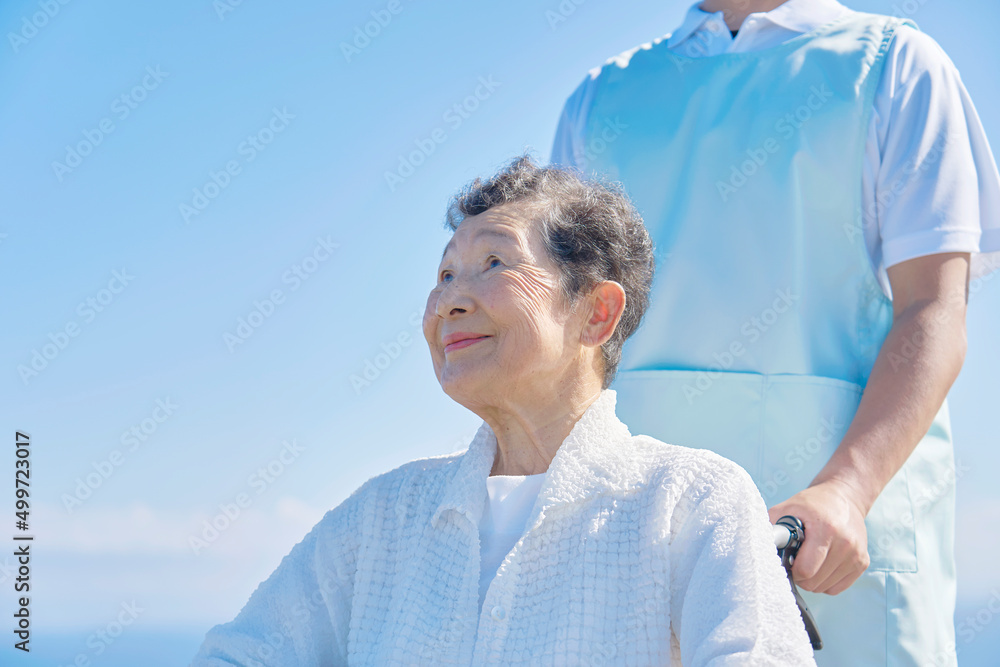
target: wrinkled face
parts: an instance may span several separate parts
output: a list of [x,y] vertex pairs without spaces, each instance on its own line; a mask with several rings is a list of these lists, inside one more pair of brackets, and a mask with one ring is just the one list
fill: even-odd
[[528,214],[514,205],[505,205],[465,219],[456,229],[439,266],[437,281],[428,298],[422,325],[438,379],[447,394],[464,405],[497,405],[507,400],[529,397],[556,385],[582,351],[579,326],[560,290],[558,265],[547,255],[538,225],[531,223]]

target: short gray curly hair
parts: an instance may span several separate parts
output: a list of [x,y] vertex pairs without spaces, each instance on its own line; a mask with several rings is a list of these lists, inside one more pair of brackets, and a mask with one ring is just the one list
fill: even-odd
[[603,388],[610,386],[616,374],[625,341],[636,331],[647,308],[655,265],[652,242],[641,217],[619,184],[595,179],[584,179],[578,171],[556,166],[539,167],[528,155],[522,155],[485,182],[477,178],[454,196],[447,210],[445,226],[454,232],[464,219],[506,204],[525,204],[541,226],[546,248],[561,270],[561,288],[568,302],[572,304],[603,280],[615,281],[623,287],[626,297],[624,312],[611,338],[602,345],[604,368]]

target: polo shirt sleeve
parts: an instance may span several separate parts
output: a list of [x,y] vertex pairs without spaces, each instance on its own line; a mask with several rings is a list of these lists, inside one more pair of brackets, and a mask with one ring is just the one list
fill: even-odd
[[765,503],[746,471],[727,459],[705,452],[699,465],[695,467],[671,517],[670,566],[670,621],[685,667],[732,664],[780,667],[815,667],[812,649],[790,587],[776,550]]
[[232,621],[212,627],[189,667],[231,667],[235,665],[254,665],[258,667],[323,667],[347,664],[347,647],[354,569],[349,524],[352,498],[329,512],[283,559],[275,571],[257,587],[244,607]]
[[900,26],[890,50],[875,101],[876,124],[881,160],[876,177],[876,207],[883,265],[887,268],[912,258],[946,252],[971,252],[971,280],[984,276],[1000,266],[1000,176],[979,116],[953,62],[933,38],[909,26]]

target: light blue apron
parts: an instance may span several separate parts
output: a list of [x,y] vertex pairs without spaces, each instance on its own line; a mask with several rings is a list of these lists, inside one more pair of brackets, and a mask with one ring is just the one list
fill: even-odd
[[[620,418],[633,430],[675,444],[711,449],[739,463],[751,474],[769,507],[807,487],[838,445],[854,415],[876,357],[892,323],[892,309],[871,268],[861,226],[863,157],[874,95],[894,29],[911,21],[864,13],[852,14],[769,50],[692,59],[671,54],[662,41],[637,50],[627,62],[608,63],[600,74],[584,137],[588,169],[621,182],[642,213],[657,249],[657,269],[650,307],[641,328],[626,345],[616,383]],[[805,593],[826,643],[816,657],[820,666],[955,665],[953,616],[955,592],[953,548],[954,468],[947,403],[911,457],[885,489],[866,518],[871,564],[864,577],[838,597]]]

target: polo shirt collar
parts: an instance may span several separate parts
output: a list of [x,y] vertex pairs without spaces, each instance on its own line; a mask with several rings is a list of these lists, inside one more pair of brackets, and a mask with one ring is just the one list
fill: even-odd
[[772,10],[762,14],[763,18],[774,24],[794,32],[803,33],[809,32],[838,18],[851,10],[835,0],[786,0],[783,4]]
[[[667,48],[672,48],[681,43],[697,31],[713,14],[700,9],[701,0],[699,0],[689,8],[682,24],[671,34],[667,40]],[[721,15],[721,11],[716,13]]]
[[[835,0],[788,0],[773,10],[760,15],[765,19],[779,26],[798,33],[806,33],[834,20],[851,10]],[[707,12],[699,8],[703,0],[697,0],[688,10],[683,22],[668,38],[667,47],[672,48],[683,42],[700,29],[709,18],[718,15],[722,21],[724,12]]]

